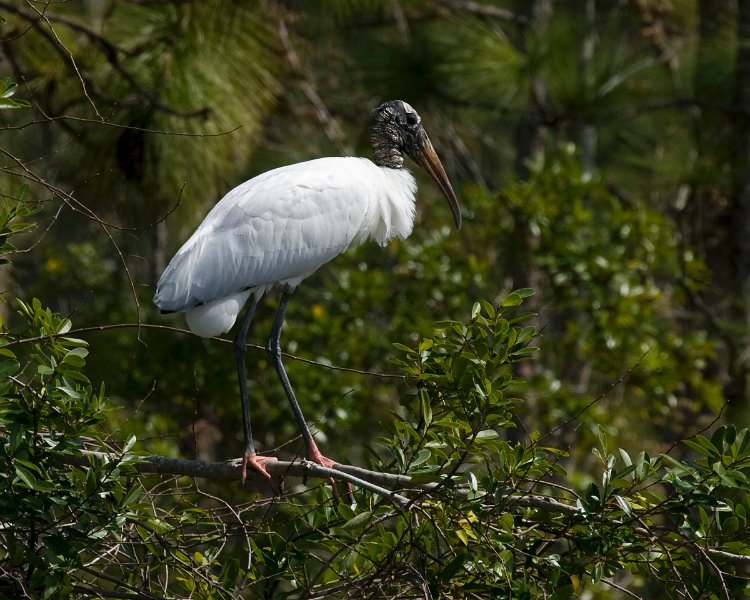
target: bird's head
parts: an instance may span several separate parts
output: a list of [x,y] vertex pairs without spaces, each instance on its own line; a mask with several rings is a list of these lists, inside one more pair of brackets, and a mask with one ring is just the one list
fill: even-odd
[[382,104],[373,111],[370,133],[376,164],[383,167],[398,168],[403,167],[403,153],[408,156],[427,171],[439,187],[448,201],[457,230],[461,228],[461,216],[459,203],[443,167],[422,125],[421,118],[409,104],[400,100],[394,100]]

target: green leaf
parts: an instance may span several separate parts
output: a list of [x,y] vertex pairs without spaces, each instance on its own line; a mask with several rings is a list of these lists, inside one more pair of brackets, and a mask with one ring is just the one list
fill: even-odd
[[410,468],[416,467],[426,462],[432,455],[431,450],[422,448],[418,453],[411,461]]
[[20,362],[13,358],[3,358],[0,362],[0,378],[6,378],[11,376],[15,374],[19,371],[20,367]]
[[494,320],[496,317],[496,312],[494,306],[486,300],[481,301],[485,312],[490,320]]
[[703,436],[699,434],[692,439],[683,440],[683,443],[703,455],[713,457],[717,457],[721,456],[721,453],[713,443]]
[[124,454],[128,452],[133,446],[136,442],[137,438],[134,434],[130,434],[127,439],[122,449],[122,453]]
[[501,514],[498,520],[498,524],[504,531],[509,532],[513,532],[515,525],[515,521],[513,515],[510,513],[506,512]]
[[457,556],[440,571],[440,579],[444,581],[449,581],[458,573],[464,569],[464,563],[467,555],[462,551],[458,551]]
[[615,499],[620,507],[628,516],[632,516],[633,513],[632,508],[628,501],[623,497],[619,495],[615,495]]
[[479,302],[475,302],[473,305],[471,313],[471,319],[472,321],[476,319],[476,317],[480,314],[481,310],[481,306]]
[[29,101],[20,99],[16,99],[0,98],[0,109],[12,109],[29,108],[31,105]]
[[359,529],[368,523],[372,520],[373,512],[371,511],[365,511],[358,514],[351,518],[341,526],[344,529],[350,530],[353,529]]
[[739,528],[739,523],[738,519],[734,516],[730,516],[730,517],[723,519],[721,525],[721,530],[724,535],[730,535],[736,532]]
[[15,474],[17,479],[21,481],[24,485],[30,489],[35,490],[38,482],[36,477],[31,470],[26,467],[21,465],[16,462],[15,467]]
[[226,587],[234,587],[235,583],[240,575],[240,565],[239,561],[236,557],[232,557],[227,561],[221,576],[221,582]]
[[408,354],[414,354],[415,350],[403,344],[397,342],[392,345],[397,349],[402,351]]
[[17,89],[17,84],[13,82],[8,78],[0,80],[0,108],[9,108],[13,109],[18,108],[27,108],[31,106],[27,100],[12,99],[12,97],[15,93]]
[[517,306],[521,304],[523,300],[521,296],[517,292],[513,292],[502,300],[501,305],[504,308]]
[[702,506],[698,507],[700,525],[703,532],[706,533],[709,531],[709,521],[708,516],[705,510]]
[[64,357],[62,362],[66,364],[75,368],[79,368],[85,366],[85,358],[89,352],[87,348],[81,347],[77,347],[68,351]]
[[[30,188],[29,183],[22,183],[16,195],[17,199],[19,203],[25,201],[28,195]],[[20,204],[20,207],[26,208],[26,214],[33,214],[37,212],[42,208],[40,207],[33,209],[28,209],[27,205]]]
[[46,376],[51,376],[55,371],[51,368],[46,365],[41,364],[37,366],[37,371],[39,375]]
[[597,424],[596,432],[603,455],[607,455],[607,436],[605,430],[601,424]]
[[57,332],[59,334],[64,334],[71,330],[72,324],[72,323],[70,319],[65,319],[61,321],[61,322]]
[[722,425],[716,429],[711,437],[711,443],[715,448],[720,449],[723,447],[725,439],[725,435],[727,431],[727,425]]
[[455,531],[454,532],[461,542],[466,546],[468,546],[468,542],[469,542],[466,532],[461,529],[455,529]]
[[594,566],[591,572],[591,579],[593,583],[597,583],[602,579],[603,575],[603,563],[599,562],[594,565]]
[[6,79],[0,80],[0,98],[8,98],[14,95],[17,88],[17,84],[12,82],[9,78],[4,78]]

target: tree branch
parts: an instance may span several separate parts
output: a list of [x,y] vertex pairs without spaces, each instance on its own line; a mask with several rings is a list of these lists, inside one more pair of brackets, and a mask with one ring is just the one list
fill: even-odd
[[[31,337],[11,339],[5,345],[10,346],[41,342],[55,337],[77,335],[84,333],[108,331],[114,329],[154,329],[189,335],[195,335],[187,329],[173,326],[141,322],[139,323],[117,323],[76,328],[65,332]],[[297,361],[330,370],[375,377],[386,379],[397,379],[405,382],[409,381],[411,376],[356,369],[305,358],[286,352],[281,352],[284,358]],[[247,347],[265,352],[265,346],[257,343],[247,343]],[[213,337],[212,340],[227,344],[233,343],[231,339]]]
[[[131,87],[139,98],[148,102],[151,107],[170,115],[185,118],[196,118],[207,119],[210,115],[211,110],[208,106],[197,109],[182,110],[163,104],[154,93],[139,83],[135,75],[121,63],[120,55],[128,56],[127,52],[88,27],[74,20],[48,12],[33,12],[25,10],[6,0],[0,0],[0,7],[16,15],[27,22],[46,38],[61,56],[63,60],[71,65],[83,87],[84,94],[89,100],[98,118],[104,123],[108,120],[101,115],[92,99],[88,95],[87,90],[91,89],[97,97],[111,103],[115,101],[90,79],[78,65],[71,51],[62,44],[51,23],[56,22],[85,36],[102,54],[107,62]],[[122,106],[131,104],[120,97],[116,103]],[[47,32],[39,25],[46,22],[51,32]]]
[[[406,505],[414,501],[402,494],[410,492],[427,493],[446,489],[440,482],[416,483],[407,475],[375,471],[349,465],[339,465],[334,469],[325,468],[304,459],[292,461],[272,461],[265,465],[271,475],[277,477],[321,478],[349,482],[361,488]],[[134,465],[140,474],[160,474],[201,478],[217,481],[240,481],[242,460],[238,458],[222,462],[213,462],[190,459],[175,459],[156,455],[138,456],[139,462]],[[520,507],[564,515],[569,518],[582,515],[577,507],[547,496],[530,494],[522,492],[510,492],[499,498],[492,498],[493,503],[503,502]],[[92,459],[118,463],[122,457],[115,453],[83,450],[80,456],[60,455],[61,462],[74,466],[86,467]],[[701,547],[699,551],[714,559],[727,561],[737,564],[750,565],[750,555],[737,554],[710,547]],[[452,491],[455,497],[467,497],[469,489],[459,488]],[[645,528],[635,528],[636,532],[651,539],[655,536]],[[261,477],[251,472],[252,477]],[[401,495],[393,490],[400,490]]]
[[[304,459],[292,461],[273,461],[265,465],[271,475],[277,477],[317,478],[344,481],[404,504],[410,503],[410,499],[393,490],[427,493],[445,489],[441,482],[416,483],[407,475],[368,470],[360,467],[340,464],[334,469],[325,468]],[[140,474],[159,474],[203,478],[215,481],[240,481],[242,460],[238,458],[220,462],[213,462],[190,459],[176,459],[156,455],[138,456],[139,462],[134,466]],[[549,497],[524,493],[509,493],[501,499],[518,506],[573,516],[579,514],[578,508]],[[111,453],[83,450],[80,456],[60,455],[61,461],[69,465],[87,467],[91,458],[111,462],[121,461],[121,456]],[[455,496],[468,496],[468,489],[453,489]],[[251,472],[252,477],[261,476]]]
[[[266,468],[271,475],[279,477],[298,477],[303,478],[312,477],[345,481],[362,488],[405,504],[409,502],[408,498],[378,484],[382,482],[396,489],[402,488],[404,483],[410,483],[409,477],[372,472],[355,467],[340,465],[335,469],[326,468],[304,459],[300,461],[274,461],[265,464]],[[139,461],[135,466],[138,472],[144,474],[164,474],[202,478],[219,481],[240,481],[243,460],[237,459],[221,462],[212,462],[188,459],[176,459],[153,455],[138,457]],[[120,461],[120,456],[102,452],[84,450],[80,456],[61,455],[62,462],[76,466],[88,466],[90,458],[112,462]]]
[[478,16],[494,18],[523,24],[528,22],[527,18],[510,10],[470,0],[439,0],[441,4],[455,10],[459,10],[465,12]]

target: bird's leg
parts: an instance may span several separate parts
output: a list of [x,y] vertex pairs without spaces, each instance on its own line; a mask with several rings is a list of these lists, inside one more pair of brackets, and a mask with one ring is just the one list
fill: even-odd
[[[290,404],[305,444],[307,457],[310,461],[327,468],[334,468],[338,463],[326,457],[320,452],[307,424],[283,366],[281,358],[280,335],[288,302],[295,288],[289,285],[285,285],[266,348],[279,377]],[[351,484],[347,482],[347,491],[349,498],[353,502],[353,498]],[[333,479],[329,479],[335,498],[338,499],[335,484]]]
[[249,465],[270,481],[270,475],[266,469],[265,464],[276,459],[272,457],[263,457],[256,454],[252,436],[247,389],[245,357],[246,353],[246,340],[250,324],[256,308],[258,300],[255,294],[251,294],[251,300],[234,340],[234,347],[239,383],[245,447],[243,459],[241,481],[245,482],[247,474],[247,466]]

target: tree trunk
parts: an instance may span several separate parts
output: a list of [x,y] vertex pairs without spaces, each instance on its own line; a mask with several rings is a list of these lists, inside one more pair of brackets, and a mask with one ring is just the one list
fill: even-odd
[[742,325],[742,332],[738,344],[741,355],[734,358],[736,364],[731,366],[733,378],[732,414],[740,413],[746,415],[750,407],[748,403],[748,373],[750,373],[750,359],[745,357],[746,350],[750,345],[750,87],[750,0],[738,0],[737,44],[736,67],[736,86],[734,111],[735,117],[735,146],[733,172],[732,222],[733,246],[735,261],[734,267],[737,295],[737,316]]
[[[586,34],[583,39],[581,57],[584,82],[587,93],[591,93],[595,85],[594,61],[596,50],[598,34],[596,26],[596,0],[586,0],[585,10]],[[582,123],[580,137],[582,169],[587,176],[592,176],[596,169],[596,161],[598,141],[598,133],[595,125],[589,121]]]
[[738,6],[737,47],[736,67],[735,128],[734,203],[734,213],[733,217],[734,233],[738,252],[736,270],[737,288],[741,295],[740,300],[743,310],[746,325],[750,325],[748,320],[750,303],[750,0],[739,0]]
[[[528,175],[528,162],[530,158],[543,152],[545,144],[545,135],[544,116],[547,111],[546,85],[539,75],[532,73],[531,91],[526,110],[519,119],[514,132],[515,159],[514,166],[519,179],[526,179]],[[514,242],[513,247],[515,251],[509,257],[509,263],[507,272],[511,274],[513,289],[535,287],[531,263],[531,234],[528,224],[521,215],[515,215]],[[526,24],[521,31],[520,47],[525,50],[527,32],[533,30],[538,35],[547,27],[552,11],[552,0],[522,0],[517,14],[523,17]]]

